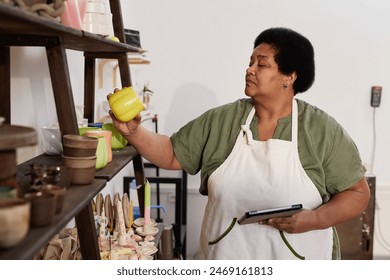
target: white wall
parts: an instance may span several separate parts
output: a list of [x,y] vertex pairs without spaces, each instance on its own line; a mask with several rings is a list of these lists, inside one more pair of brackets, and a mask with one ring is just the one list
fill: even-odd
[[[390,37],[389,20],[390,4],[384,0],[346,0],[342,1],[278,0],[273,1],[257,0],[236,1],[230,0],[208,0],[186,1],[178,0],[152,1],[121,0],[125,28],[135,29],[141,31],[141,43],[152,63],[148,65],[132,65],[133,83],[141,86],[148,81],[155,92],[152,101],[152,112],[159,115],[159,131],[169,135],[190,120],[210,108],[244,97],[244,76],[251,52],[254,38],[264,29],[275,26],[287,26],[300,32],[312,40],[316,53],[317,77],[310,91],[298,96],[325,110],[339,121],[354,139],[361,153],[363,160],[377,177],[378,220],[387,243],[375,242],[374,253],[378,258],[390,258],[390,236],[389,213],[390,173],[387,169],[390,164],[390,109],[390,99],[387,92],[390,87]],[[38,127],[49,125],[55,121],[55,115],[49,75],[44,50],[39,48],[13,48],[12,53],[12,123]],[[82,54],[68,51],[75,102],[82,105],[83,75]],[[371,161],[373,148],[373,109],[370,105],[370,87],[379,84],[383,87],[382,104],[375,112],[377,141],[374,165]],[[100,102],[104,100],[106,93],[112,90],[112,64],[107,64],[104,69],[105,76],[103,89],[97,90],[98,102],[97,119],[103,114]],[[189,189],[198,189],[198,176],[189,177]],[[193,217],[189,208],[189,222],[195,227],[199,227],[198,218]]]

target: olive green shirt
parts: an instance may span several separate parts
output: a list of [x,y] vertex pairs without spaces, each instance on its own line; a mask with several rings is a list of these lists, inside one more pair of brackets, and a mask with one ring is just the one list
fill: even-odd
[[[362,178],[366,170],[363,165],[356,145],[347,133],[336,120],[320,109],[298,99],[298,150],[301,163],[308,176],[317,188],[324,202],[328,201],[333,194],[340,192],[352,186]],[[200,193],[207,195],[207,182],[209,177],[225,160],[232,150],[243,123],[244,124],[253,105],[251,99],[240,99],[235,102],[211,109],[187,124],[171,136],[174,152],[183,169],[188,173],[193,175],[201,171],[201,180]],[[274,139],[278,139],[291,141],[291,115],[279,120],[273,136]],[[259,132],[257,128],[258,119],[255,114],[250,126],[254,139],[259,140]],[[337,233],[335,235],[335,246],[338,247]]]

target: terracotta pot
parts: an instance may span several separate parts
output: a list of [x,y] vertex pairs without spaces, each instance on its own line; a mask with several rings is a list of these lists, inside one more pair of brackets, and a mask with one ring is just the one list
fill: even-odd
[[5,248],[14,246],[24,239],[29,229],[30,221],[30,203],[22,199],[10,199],[6,200],[0,200],[0,247]]
[[64,156],[71,157],[90,157],[95,156],[98,143],[98,141],[96,138],[85,136],[68,134],[63,136],[63,152]]
[[93,181],[96,171],[96,156],[90,157],[71,157],[63,156],[65,166],[70,167],[72,170],[71,180],[71,184],[76,185],[85,185],[89,184]]
[[49,185],[45,185],[43,189],[44,191],[49,193],[55,195],[56,199],[56,214],[62,212],[63,207],[65,198],[66,190],[66,188],[57,185],[51,184],[47,184]]
[[56,206],[56,198],[54,194],[43,192],[34,192],[25,194],[25,199],[31,202],[31,226],[45,226],[50,225],[53,221],[55,216]]

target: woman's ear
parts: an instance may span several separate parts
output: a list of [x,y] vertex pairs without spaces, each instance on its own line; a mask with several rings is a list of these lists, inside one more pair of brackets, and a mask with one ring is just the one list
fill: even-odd
[[288,85],[288,86],[293,84],[295,81],[297,77],[296,72],[293,72],[293,73],[285,75],[284,76],[283,80],[283,84]]

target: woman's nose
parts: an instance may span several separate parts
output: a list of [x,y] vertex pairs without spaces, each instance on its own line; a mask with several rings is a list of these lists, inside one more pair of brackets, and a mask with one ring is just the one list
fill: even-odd
[[246,71],[247,74],[250,75],[255,75],[254,69],[252,67],[248,67]]

